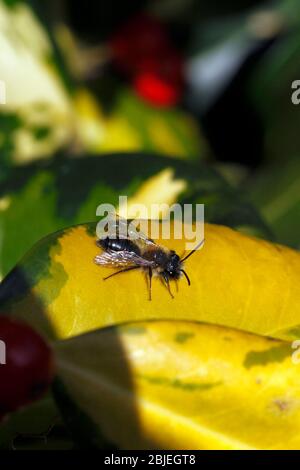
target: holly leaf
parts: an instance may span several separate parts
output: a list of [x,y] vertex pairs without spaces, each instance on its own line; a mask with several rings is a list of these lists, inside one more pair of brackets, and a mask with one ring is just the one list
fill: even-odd
[[159,322],[133,323],[105,329],[57,343],[55,347],[60,383],[55,386],[55,396],[67,423],[81,446],[127,449],[294,449],[300,445],[298,367],[291,360],[292,349],[289,344],[239,332],[231,329],[185,322]]
[[[146,277],[138,269],[112,278],[104,282],[103,278],[115,271],[95,264],[94,259],[101,252],[97,244],[96,223],[75,226],[55,233],[41,240],[4,279],[0,286],[0,311],[13,315],[30,323],[52,338],[65,338],[103,327],[128,321],[158,319],[180,319],[218,324],[268,336],[286,339],[297,339],[300,316],[299,284],[300,280],[300,252],[262,240],[219,225],[205,224],[204,229],[205,244],[201,250],[197,250],[185,263],[185,268],[191,280],[191,287],[182,279],[178,284],[178,292],[174,291],[175,300],[171,299],[166,286],[157,279],[153,279],[152,302],[148,301],[149,293]],[[185,225],[183,239],[175,238],[171,223],[171,232],[167,239],[161,235],[155,240],[158,244],[174,250],[180,255],[186,250],[193,227]]]

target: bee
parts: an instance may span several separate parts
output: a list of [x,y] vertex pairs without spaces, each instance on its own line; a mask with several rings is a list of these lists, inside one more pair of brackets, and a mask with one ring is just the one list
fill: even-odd
[[[167,288],[171,297],[174,298],[170,288],[170,280],[179,280],[183,275],[186,279],[189,286],[191,285],[190,279],[183,268],[183,263],[204,243],[204,239],[187,255],[181,258],[175,251],[157,244],[151,239],[146,237],[142,231],[136,232],[130,231],[129,224],[132,220],[123,219],[117,216],[114,228],[115,230],[114,235],[110,236],[109,234],[102,238],[98,239],[96,243],[104,252],[94,258],[94,262],[98,265],[115,268],[123,268],[102,279],[106,280],[116,275],[133,270],[140,269],[144,270],[148,274],[149,280],[149,301],[152,297],[152,275],[160,277]],[[123,228],[122,233],[127,233],[126,237],[119,235],[121,231]]]

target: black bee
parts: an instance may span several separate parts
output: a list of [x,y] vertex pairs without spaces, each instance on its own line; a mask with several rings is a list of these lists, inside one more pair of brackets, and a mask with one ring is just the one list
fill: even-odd
[[175,251],[159,245],[152,240],[146,237],[142,232],[138,232],[138,238],[134,232],[134,237],[130,238],[130,230],[126,231],[127,237],[125,238],[118,235],[121,224],[126,224],[126,230],[130,221],[117,217],[116,222],[116,234],[112,236],[107,235],[96,242],[99,247],[103,249],[104,252],[94,258],[96,264],[109,267],[121,267],[123,268],[104,278],[104,280],[121,273],[136,269],[142,269],[148,272],[149,278],[149,300],[151,300],[152,275],[160,276],[163,280],[172,298],[174,297],[170,289],[170,280],[179,280],[183,274],[190,286],[190,280],[187,274],[183,268],[183,262],[189,258],[204,242],[203,239],[186,257],[180,258]]

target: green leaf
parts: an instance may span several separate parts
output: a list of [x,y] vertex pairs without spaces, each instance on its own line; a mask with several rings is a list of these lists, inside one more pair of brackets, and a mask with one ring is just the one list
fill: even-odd
[[178,158],[203,159],[207,154],[207,145],[205,140],[192,116],[176,108],[159,109],[143,101],[131,91],[122,87],[117,91],[112,108],[111,113],[114,118],[125,118],[129,127],[133,129],[140,140],[141,149],[145,152],[154,152],[164,154],[177,156]]
[[67,449],[73,447],[67,430],[63,425],[59,412],[51,395],[49,395],[42,399],[8,416],[1,422],[0,429],[0,450],[27,449],[41,450],[59,449]]
[[249,185],[248,196],[260,212],[271,228],[280,242],[296,248],[300,248],[300,222],[299,218],[300,208],[300,193],[299,189],[300,185],[300,162],[299,158],[286,159],[285,164],[269,166],[263,170],[253,179]]

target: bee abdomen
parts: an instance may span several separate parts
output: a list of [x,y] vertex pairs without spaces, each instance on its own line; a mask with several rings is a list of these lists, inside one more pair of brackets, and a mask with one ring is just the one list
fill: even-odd
[[140,255],[140,249],[135,243],[128,239],[115,238],[115,239],[107,237],[105,238],[97,241],[97,245],[104,249],[105,250],[109,249],[113,251],[126,251],[133,252],[139,255]]

